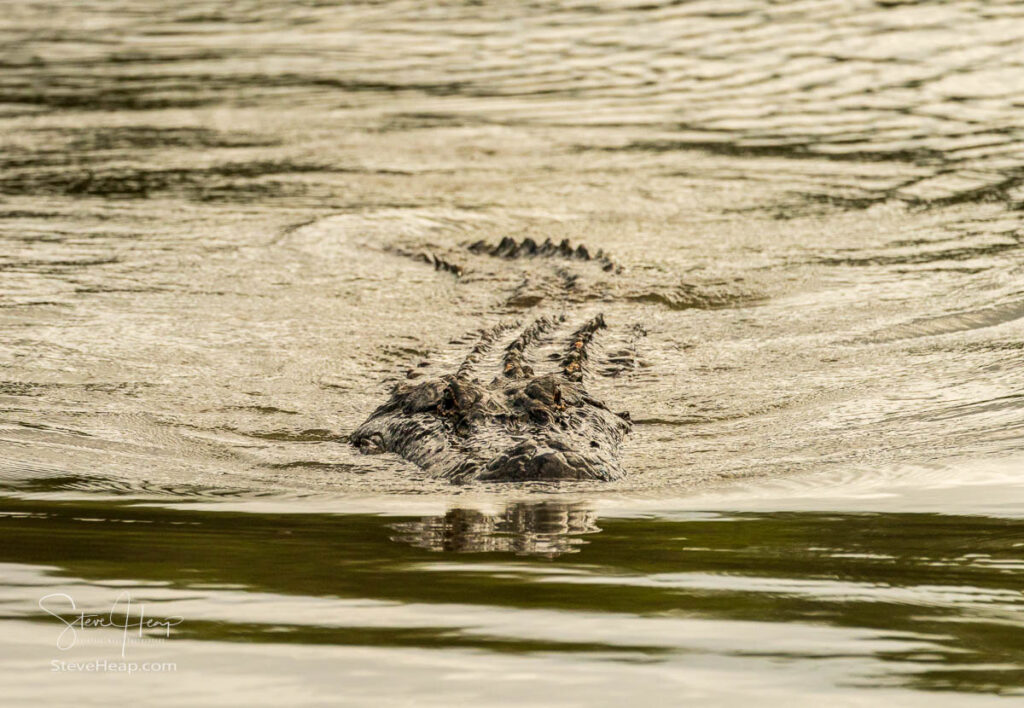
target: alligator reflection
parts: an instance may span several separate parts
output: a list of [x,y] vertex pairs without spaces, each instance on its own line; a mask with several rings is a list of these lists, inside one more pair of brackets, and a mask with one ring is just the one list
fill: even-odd
[[470,553],[497,552],[553,557],[566,553],[578,552],[580,546],[588,542],[580,536],[599,532],[594,511],[583,506],[556,502],[524,503],[509,504],[500,514],[488,514],[475,509],[455,508],[438,517],[426,517],[418,521],[395,524],[393,528],[399,532],[391,539],[433,551]]

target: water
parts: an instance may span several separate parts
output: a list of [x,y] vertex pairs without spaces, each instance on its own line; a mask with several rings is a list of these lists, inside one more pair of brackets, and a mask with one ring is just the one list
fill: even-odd
[[[668,500],[550,498],[472,503],[417,497],[368,500],[268,497],[233,490],[151,489],[146,493],[83,492],[93,483],[69,475],[24,485],[4,500],[4,662],[0,671],[9,698],[28,703],[47,679],[45,694],[99,706],[112,695],[159,705],[204,704],[214,696],[230,705],[292,703],[315,705],[376,702],[440,705],[462,700],[500,704],[612,704],[638,695],[651,704],[693,699],[717,706],[758,698],[783,704],[971,705],[1021,693],[1024,547],[1024,485],[1007,483],[1008,469],[996,468],[958,490],[934,470],[909,472],[902,481],[921,497],[946,493],[945,512],[916,510],[896,493],[842,490],[830,500],[770,487]],[[127,661],[174,661],[176,674],[44,674],[54,661],[118,660],[123,634],[116,629],[80,629],[79,642],[64,654],[55,648],[64,625],[40,610],[40,597],[63,592],[81,609],[104,615],[124,592],[152,618],[181,618],[168,642],[127,645]],[[989,501],[1009,488],[1017,495],[1001,509],[964,503],[972,488]],[[54,599],[49,606],[68,615],[70,603]]]
[[[1024,497],[1019,439],[1024,424],[1020,204],[1024,195],[1022,6],[1011,2],[422,3],[121,2],[6,3],[0,27],[0,590],[0,681],[10,704],[107,704],[116,697],[169,705],[390,703],[619,704],[632,695],[648,702],[955,705],[1019,700],[1024,690]],[[450,487],[391,457],[360,457],[344,439],[408,372],[444,373],[462,359],[480,327],[550,313],[607,318],[593,391],[636,422],[622,455],[626,479],[609,484]],[[123,631],[81,628],[74,648],[57,648],[62,625],[39,601],[56,592],[86,609],[120,616],[180,617],[180,623],[123,647],[131,661],[175,663],[175,671],[122,674],[52,670],[51,662],[121,659]],[[465,246],[506,236],[582,243],[614,262],[489,258]],[[417,260],[425,252],[459,266],[461,277]]]

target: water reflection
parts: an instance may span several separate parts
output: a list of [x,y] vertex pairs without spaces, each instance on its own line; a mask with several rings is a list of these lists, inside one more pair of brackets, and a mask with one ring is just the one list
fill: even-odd
[[508,505],[500,514],[489,514],[472,508],[452,508],[442,516],[425,517],[417,521],[394,524],[393,528],[398,532],[392,539],[420,548],[438,552],[479,553],[492,553],[496,552],[555,557],[562,554],[579,552],[580,546],[588,542],[580,536],[599,532],[596,513],[583,505],[547,501],[543,502],[521,502]]
[[594,661],[662,663],[683,672],[694,670],[697,655],[722,665],[737,661],[798,667],[808,673],[832,665],[832,682],[1017,695],[1024,680],[1024,658],[1020,638],[1024,625],[1024,520],[930,514],[770,513],[682,513],[635,518],[598,517],[589,505],[549,502],[511,504],[495,514],[457,507],[438,517],[396,519],[370,514],[306,513],[303,500],[268,511],[263,498],[253,498],[248,512],[241,497],[231,497],[231,511],[220,511],[208,495],[195,507],[184,498],[72,497],[75,485],[64,479],[60,498],[45,498],[12,489],[0,501],[0,594],[4,602],[4,618],[50,626],[36,604],[41,588],[94,598],[97,609],[110,604],[116,588],[129,587],[158,612],[187,618],[171,637],[211,645],[374,647],[383,650],[473,650],[481,656],[558,656],[578,667]]

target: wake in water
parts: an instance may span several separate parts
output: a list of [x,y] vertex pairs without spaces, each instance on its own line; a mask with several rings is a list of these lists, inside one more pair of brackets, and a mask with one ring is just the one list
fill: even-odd
[[[610,326],[594,343],[594,398],[632,414],[634,430],[622,446],[620,491],[694,488],[722,480],[1013,455],[1024,416],[1016,367],[1022,333],[1018,204],[1023,173],[1014,86],[1024,25],[1016,2],[884,3],[678,3],[529,6],[395,3],[238,7],[204,2],[159,9],[146,4],[18,6],[3,31],[0,186],[0,337],[3,475],[82,474],[121,478],[125,483],[379,492],[443,490],[398,457],[356,455],[345,440],[411,371],[428,377],[456,369],[467,345],[464,336],[512,319],[605,317]],[[47,35],[33,30],[43,22],[66,28]]]

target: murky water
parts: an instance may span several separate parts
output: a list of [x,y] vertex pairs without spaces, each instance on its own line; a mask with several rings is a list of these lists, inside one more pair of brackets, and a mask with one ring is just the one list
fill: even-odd
[[[1024,417],[1021,203],[1024,198],[1024,7],[1015,2],[725,2],[453,3],[395,2],[5,3],[0,24],[0,585],[0,671],[7,701],[92,704],[130,696],[165,705],[394,703],[615,704],[638,694],[651,704],[696,699],[705,704],[968,705],[1024,696],[1024,486],[1019,443]],[[448,485],[391,456],[361,457],[344,439],[400,381],[457,367],[482,327],[553,313],[606,319],[591,389],[635,422],[621,454],[626,479],[609,484]],[[176,663],[175,672],[54,671],[50,662],[121,658],[118,629],[80,627],[74,648],[57,647],[63,625],[39,601],[62,593],[90,613],[108,613],[124,591],[148,616],[182,619],[125,648],[134,661]],[[602,258],[504,258],[470,246],[508,238],[581,244]]]

